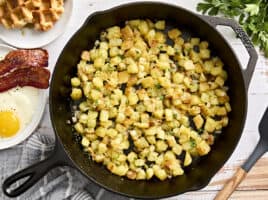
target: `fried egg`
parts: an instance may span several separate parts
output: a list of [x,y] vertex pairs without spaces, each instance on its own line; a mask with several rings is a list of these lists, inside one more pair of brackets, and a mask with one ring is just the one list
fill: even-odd
[[39,96],[39,90],[33,87],[17,87],[9,90],[5,92],[0,93],[0,138],[6,138],[11,137],[17,134],[25,128],[31,121],[34,113],[37,108],[37,104]]

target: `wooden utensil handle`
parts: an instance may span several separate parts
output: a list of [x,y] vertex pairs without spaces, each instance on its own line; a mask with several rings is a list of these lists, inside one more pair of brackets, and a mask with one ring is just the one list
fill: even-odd
[[225,184],[223,189],[218,193],[214,200],[227,200],[240,183],[245,177],[247,173],[245,170],[240,167],[232,178]]

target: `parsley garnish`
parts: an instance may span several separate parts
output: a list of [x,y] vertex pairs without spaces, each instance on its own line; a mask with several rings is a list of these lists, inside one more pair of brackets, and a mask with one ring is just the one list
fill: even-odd
[[268,22],[267,18],[268,14],[268,0],[227,0],[229,1],[223,0],[204,0],[204,2],[197,5],[197,10],[202,12],[203,14],[208,13],[209,15],[213,15],[222,14],[226,17],[237,19],[244,29],[248,34],[254,44],[259,46],[265,53],[265,56],[268,57]]
[[155,86],[157,89],[161,89],[162,86],[160,84],[156,84]]
[[196,146],[196,141],[192,138],[190,138],[191,148],[195,148]]

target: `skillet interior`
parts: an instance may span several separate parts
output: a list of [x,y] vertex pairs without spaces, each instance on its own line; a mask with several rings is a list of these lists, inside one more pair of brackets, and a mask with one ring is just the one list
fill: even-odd
[[[159,3],[149,3],[137,3],[124,5],[107,11],[96,13],[87,20],[84,25],[72,38],[61,53],[55,68],[51,84],[50,93],[50,110],[52,123],[59,140],[63,145],[65,150],[74,163],[76,167],[90,179],[96,182],[102,186],[113,191],[129,196],[140,198],[155,198],[166,197],[201,188],[205,186],[225,162],[234,150],[241,135],[245,120],[247,103],[247,97],[239,62],[230,47],[219,33],[213,28],[196,15],[181,8]],[[157,180],[145,181],[133,181],[119,177],[110,173],[109,171],[89,160],[88,158],[82,151],[78,144],[74,143],[72,136],[72,130],[71,125],[66,125],[66,121],[71,118],[70,103],[69,97],[70,87],[69,80],[75,73],[75,69],[77,64],[80,59],[80,55],[83,50],[92,48],[101,31],[106,28],[115,25],[122,25],[124,21],[137,18],[164,19],[173,24],[179,24],[175,27],[185,27],[191,30],[192,34],[209,41],[210,45],[214,50],[216,55],[220,56],[224,62],[229,76],[228,80],[230,101],[233,110],[229,115],[229,125],[223,131],[223,133],[215,143],[210,154],[202,158],[197,164],[193,164],[186,174],[163,182]]]

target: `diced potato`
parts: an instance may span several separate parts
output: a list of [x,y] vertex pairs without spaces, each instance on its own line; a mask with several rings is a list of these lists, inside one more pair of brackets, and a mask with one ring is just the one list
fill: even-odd
[[159,21],[158,20],[155,24],[155,28],[159,30],[164,30],[165,28],[165,21],[163,20]]
[[203,59],[209,59],[210,57],[210,50],[206,49],[200,49],[199,56]]
[[142,149],[148,147],[149,145],[145,138],[143,137],[141,138],[137,139],[139,140],[134,141],[135,146],[138,148]]
[[162,140],[158,140],[156,143],[156,149],[158,152],[162,152],[166,150],[168,147],[168,145]]
[[173,113],[171,109],[165,109],[165,117],[166,121],[172,121],[173,119]]
[[89,61],[90,59],[90,53],[87,51],[83,51],[81,55],[82,60]]
[[142,20],[138,26],[138,28],[140,31],[142,35],[146,35],[148,33],[149,29],[148,25],[146,21]]
[[90,143],[89,140],[85,137],[83,137],[81,143],[83,147],[88,147]]
[[101,78],[97,77],[95,77],[94,79],[93,77],[93,82],[94,86],[98,88],[102,88],[103,86],[103,80]]
[[102,138],[106,135],[107,129],[106,129],[102,127],[98,127],[96,130],[96,132],[95,132],[97,136],[102,137]]
[[207,49],[209,45],[207,41],[204,41],[200,42],[200,46],[199,44],[200,48],[201,49]]
[[174,83],[179,84],[183,82],[184,78],[184,74],[179,72],[177,72],[173,74],[173,78],[172,79]]
[[179,65],[183,67],[187,70],[194,70],[195,68],[195,66],[192,60],[180,60],[179,63]]
[[202,156],[208,154],[209,150],[210,152],[210,147],[204,140],[198,144],[197,145],[197,150],[200,156]]
[[130,93],[128,96],[129,105],[135,105],[139,100],[138,96],[134,93]]
[[139,71],[139,69],[136,63],[132,63],[130,64],[129,64],[127,68],[127,72],[131,74],[137,74]]
[[116,166],[114,164],[114,166],[111,170],[113,173],[119,176],[123,176],[127,173],[128,169],[128,167],[124,165]]
[[192,159],[191,155],[187,152],[186,151],[184,162],[184,166],[188,166],[192,163]]
[[141,84],[142,84],[144,88],[148,88],[156,86],[155,85],[155,80],[151,77],[147,77],[143,79],[142,78]]
[[167,174],[164,169],[161,169],[158,165],[154,165],[153,167],[154,173],[156,177],[163,181],[164,180],[167,178]]
[[78,100],[82,98],[82,90],[78,88],[72,88],[71,97],[73,100]]
[[127,83],[129,79],[129,75],[127,71],[121,71],[123,72],[119,72],[118,75],[118,82],[119,84],[126,83]]
[[177,29],[173,29],[169,31],[168,30],[168,34],[169,38],[174,40],[180,36],[181,35],[181,31]]
[[101,57],[99,57],[95,59],[94,62],[94,67],[97,68],[102,68],[105,64],[105,60]]
[[207,83],[200,83],[199,86],[199,91],[201,92],[205,92],[209,90],[210,88],[209,89],[209,84]]
[[199,45],[200,41],[200,38],[191,38],[190,43],[193,45]]
[[173,146],[172,149],[172,150],[176,155],[180,155],[181,154],[183,149],[182,149],[181,145],[177,144]]
[[108,121],[109,117],[109,112],[106,110],[102,110],[100,113],[100,119],[99,117],[100,121],[104,122],[107,121]]
[[146,171],[146,179],[148,180],[152,178],[154,174],[154,170],[151,168],[147,168]]
[[216,126],[216,121],[213,119],[209,117],[206,119],[206,121],[204,129],[209,132],[213,132],[215,130]]
[[112,128],[111,128],[107,130],[107,135],[112,138],[115,138],[116,137],[118,133],[117,130],[116,130]]
[[137,158],[137,154],[133,152],[130,152],[127,156],[127,160],[131,163],[135,161]]
[[140,167],[144,165],[145,163],[146,162],[142,159],[136,159],[138,160],[134,160],[136,161],[134,162],[137,167]]
[[204,120],[200,114],[198,115],[196,115],[193,119],[194,122],[197,129],[198,129],[202,128],[204,121]]
[[81,82],[79,78],[77,77],[75,77],[71,79],[71,84],[73,87],[77,87],[80,86]]
[[224,79],[222,77],[218,76],[217,76],[215,80],[215,81],[219,86],[223,86],[224,84]]

